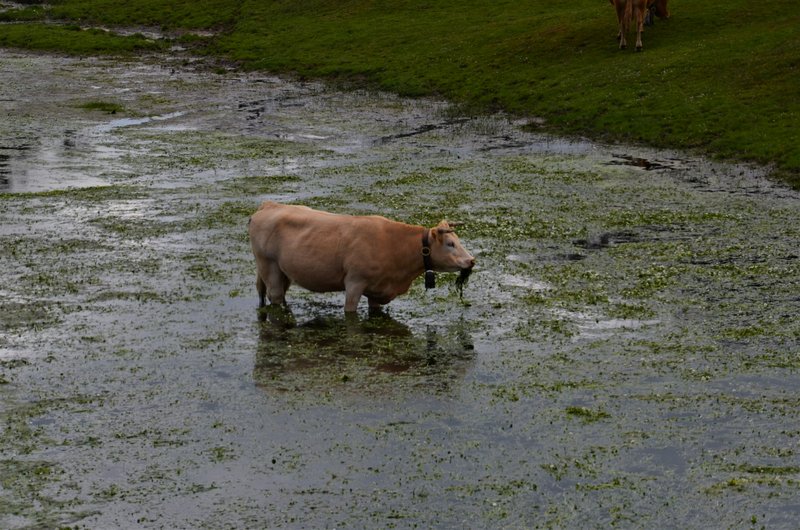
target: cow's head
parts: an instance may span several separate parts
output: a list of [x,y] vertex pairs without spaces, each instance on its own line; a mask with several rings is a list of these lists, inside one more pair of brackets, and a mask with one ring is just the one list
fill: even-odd
[[667,0],[655,0],[655,6],[654,4],[656,14],[659,18],[666,19],[670,17],[669,11],[667,7]]
[[433,269],[438,272],[456,272],[466,270],[471,270],[475,264],[475,259],[462,245],[459,239],[455,233],[451,224],[446,221],[441,221],[437,226],[429,230],[430,252],[430,256]]

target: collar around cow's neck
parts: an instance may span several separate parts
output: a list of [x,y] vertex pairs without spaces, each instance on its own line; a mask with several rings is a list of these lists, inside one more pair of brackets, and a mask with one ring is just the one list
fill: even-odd
[[422,253],[425,272],[425,289],[435,288],[435,273],[433,269],[431,257],[431,250],[429,242],[429,229],[425,228],[422,237]]

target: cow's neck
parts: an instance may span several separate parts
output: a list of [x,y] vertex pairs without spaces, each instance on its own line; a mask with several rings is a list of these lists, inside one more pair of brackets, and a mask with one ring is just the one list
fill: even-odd
[[429,229],[421,226],[406,225],[402,238],[402,242],[398,239],[396,247],[399,251],[397,256],[398,266],[396,270],[401,271],[404,277],[403,282],[409,285],[415,279],[425,272],[425,263],[423,259],[423,237]]
[[419,226],[397,223],[390,232],[392,239],[392,250],[386,255],[392,259],[391,265],[385,268],[382,276],[371,288],[371,292],[366,292],[367,296],[372,296],[386,303],[401,294],[407,292],[414,280],[423,273],[425,268],[423,264],[422,253],[422,238],[426,228]]

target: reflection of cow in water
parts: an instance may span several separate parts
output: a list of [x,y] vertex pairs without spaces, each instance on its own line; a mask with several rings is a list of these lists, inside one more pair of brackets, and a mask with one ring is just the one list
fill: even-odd
[[614,7],[616,12],[619,26],[618,33],[619,47],[624,50],[627,46],[627,35],[631,21],[634,23],[636,32],[636,50],[641,51],[643,46],[642,41],[642,34],[645,25],[652,25],[654,21],[654,16],[661,18],[669,18],[670,15],[667,6],[667,0],[609,0]]
[[254,369],[254,379],[259,386],[269,390],[288,391],[300,389],[327,392],[349,388],[362,392],[390,392],[401,388],[393,376],[402,376],[405,383],[414,386],[443,388],[462,374],[473,357],[474,349],[466,324],[460,321],[428,327],[423,333],[413,333],[409,327],[379,310],[372,312],[364,319],[352,314],[341,316],[318,316],[299,325],[290,310],[282,306],[269,306],[260,310],[262,317]]

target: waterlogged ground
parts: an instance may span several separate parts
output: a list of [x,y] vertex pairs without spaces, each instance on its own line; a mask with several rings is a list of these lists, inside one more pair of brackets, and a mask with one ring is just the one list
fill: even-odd
[[[800,514],[800,227],[800,198],[747,168],[717,165],[685,155],[562,141],[528,134],[501,117],[468,119],[443,103],[337,90],[253,74],[214,74],[180,57],[130,62],[3,53],[0,68],[0,378],[0,528],[76,526],[92,528],[561,527],[795,528]],[[426,292],[420,282],[381,315],[342,316],[343,296],[290,291],[291,314],[271,311],[260,321],[245,223],[260,201],[270,198],[351,213],[377,213],[409,222],[432,224],[443,218],[465,222],[458,232],[480,262],[461,299],[452,287],[454,275],[439,275],[437,289]]]

